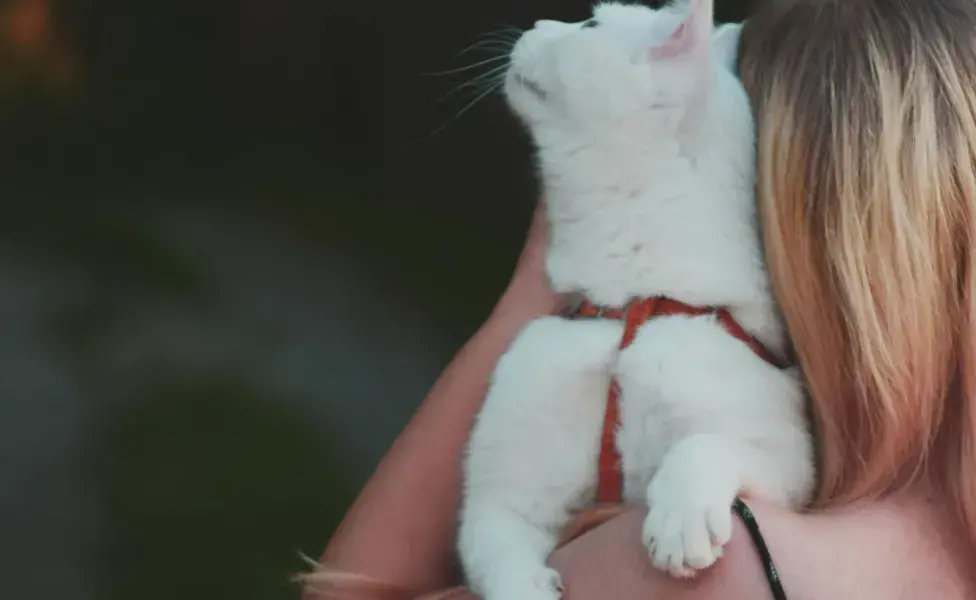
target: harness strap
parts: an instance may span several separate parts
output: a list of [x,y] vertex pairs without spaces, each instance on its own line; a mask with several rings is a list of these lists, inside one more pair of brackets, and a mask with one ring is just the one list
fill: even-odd
[[[632,343],[641,326],[652,318],[673,315],[699,316],[712,313],[730,334],[744,342],[761,358],[778,368],[783,367],[764,345],[744,330],[726,309],[707,306],[692,306],[664,296],[633,300],[623,307],[603,307],[584,301],[563,311],[562,316],[572,319],[588,319],[597,318],[623,320],[625,324],[619,347],[622,351]],[[622,502],[623,484],[622,462],[616,443],[616,432],[620,420],[619,409],[620,387],[614,378],[609,386],[600,446],[596,500],[597,504],[613,504]]]

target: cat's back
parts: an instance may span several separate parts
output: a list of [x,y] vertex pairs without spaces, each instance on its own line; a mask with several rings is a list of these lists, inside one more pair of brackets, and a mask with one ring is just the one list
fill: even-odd
[[548,261],[549,276],[558,291],[581,291],[595,301],[614,305],[633,296],[668,295],[693,303],[735,305],[763,300],[766,291],[755,214],[751,121],[747,113],[734,124],[722,118],[735,113],[728,106],[718,105],[708,110],[716,117],[705,122],[694,143],[650,138],[641,146],[636,128],[628,131],[632,141],[580,148],[567,143],[564,155],[551,148],[542,166],[553,236]]
[[[622,303],[635,296],[667,295],[690,303],[722,305],[769,304],[756,220],[754,194],[754,128],[749,99],[731,69],[732,54],[716,49],[713,60],[691,79],[687,69],[674,69],[653,62],[643,67],[654,75],[628,87],[618,80],[615,94],[605,95],[593,89],[592,81],[580,82],[588,110],[536,122],[532,126],[551,224],[551,242],[548,264],[550,278],[559,292],[581,292],[594,301],[610,305]],[[645,103],[629,104],[635,88]],[[597,60],[592,66],[597,74],[601,65]]]

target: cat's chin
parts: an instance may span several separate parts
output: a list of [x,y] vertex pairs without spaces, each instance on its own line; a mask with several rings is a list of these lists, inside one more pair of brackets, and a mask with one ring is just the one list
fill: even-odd
[[527,79],[514,73],[509,73],[504,84],[504,97],[510,109],[527,125],[531,127],[542,119],[547,112],[546,95],[541,87]]
[[540,103],[545,103],[548,98],[548,92],[536,81],[515,70],[511,70],[507,75],[505,83],[505,92],[510,98],[527,96]]
[[541,102],[545,102],[548,96],[547,92],[537,83],[535,81],[515,72],[512,77],[514,83],[525,90],[530,94],[536,97]]

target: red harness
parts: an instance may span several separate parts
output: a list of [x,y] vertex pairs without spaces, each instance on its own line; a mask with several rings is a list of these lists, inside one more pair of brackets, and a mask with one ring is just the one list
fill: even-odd
[[[763,345],[740,326],[726,309],[713,307],[692,306],[666,297],[653,297],[633,301],[621,308],[603,308],[584,301],[563,311],[562,316],[573,319],[586,318],[599,318],[625,320],[625,327],[619,346],[622,350],[631,344],[641,326],[652,318],[673,315],[695,316],[713,314],[729,333],[744,342],[761,358],[777,367],[781,367],[777,360]],[[609,386],[600,449],[596,503],[601,504],[622,503],[622,478],[621,461],[616,444],[616,430],[619,419],[619,387],[615,379]]]

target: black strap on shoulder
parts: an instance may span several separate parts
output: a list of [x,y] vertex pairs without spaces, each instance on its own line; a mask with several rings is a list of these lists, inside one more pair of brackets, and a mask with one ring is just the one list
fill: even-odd
[[746,506],[742,500],[737,498],[733,506],[736,513],[744,523],[762,562],[770,589],[775,600],[788,600],[781,583],[779,575],[767,546],[761,534],[758,523],[750,509]]

